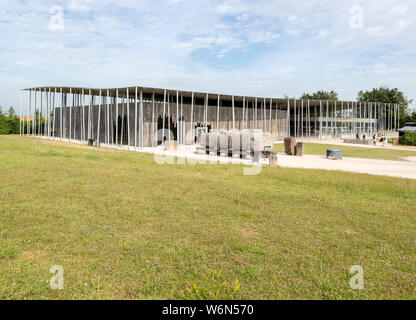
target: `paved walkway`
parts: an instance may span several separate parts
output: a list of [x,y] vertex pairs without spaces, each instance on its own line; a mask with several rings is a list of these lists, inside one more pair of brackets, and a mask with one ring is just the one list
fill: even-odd
[[325,157],[313,155],[305,155],[302,157],[289,156],[283,153],[278,153],[278,164],[283,167],[316,169],[337,170],[386,176],[405,178],[416,179],[416,157],[411,157],[410,161],[402,161],[380,160],[356,158],[345,157],[341,160],[336,160],[326,159]]

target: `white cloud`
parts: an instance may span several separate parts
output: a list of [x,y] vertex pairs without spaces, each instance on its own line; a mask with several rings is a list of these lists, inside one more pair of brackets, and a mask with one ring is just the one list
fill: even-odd
[[[354,99],[358,90],[388,83],[406,91],[411,98],[416,95],[414,87],[416,36],[415,28],[416,2],[408,0],[394,1],[389,0],[357,1],[353,3],[363,7],[364,30],[353,30],[349,27],[351,2],[346,0],[274,1],[230,0],[226,1],[180,0],[166,0],[159,2],[149,0],[133,1],[88,0],[54,1],[37,0],[27,1],[1,0],[0,5],[0,84],[0,105],[17,104],[18,88],[42,85],[119,86],[139,84],[153,86],[228,93],[279,96],[283,95],[298,96],[302,93],[320,89],[333,89],[339,91],[342,98]],[[48,31],[50,19],[49,9],[55,5],[64,7],[64,30]]]

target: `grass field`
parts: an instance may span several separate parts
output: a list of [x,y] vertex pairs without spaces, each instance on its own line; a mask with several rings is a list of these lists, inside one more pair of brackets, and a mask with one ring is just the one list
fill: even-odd
[[[152,155],[100,149],[14,136],[0,136],[0,299],[194,299],[198,298],[273,299],[414,299],[416,295],[416,181],[339,172],[265,167],[258,176],[244,176],[241,165],[156,165]],[[349,268],[360,264],[364,270],[364,290],[353,291],[349,286]],[[64,290],[50,290],[50,267],[57,264],[64,268]]]
[[[310,143],[306,143],[305,148],[305,154],[326,156],[326,150],[330,148],[338,148],[342,150],[344,157],[363,158],[369,159],[392,160],[396,160],[400,161],[407,157],[412,157],[416,156],[416,151],[405,150],[385,148],[377,148],[355,147],[344,145],[334,145],[326,144]],[[279,152],[284,152],[284,147],[283,143],[279,143],[274,145],[274,151]]]

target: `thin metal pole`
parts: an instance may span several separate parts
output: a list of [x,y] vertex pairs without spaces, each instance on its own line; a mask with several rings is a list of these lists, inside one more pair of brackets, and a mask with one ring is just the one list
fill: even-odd
[[107,147],[109,147],[110,143],[110,105],[109,107],[110,103],[109,91],[107,88],[107,97],[106,101],[107,105],[107,133]]
[[138,112],[137,104],[138,94],[138,88],[136,85],[135,90],[135,114],[134,119],[135,117],[134,126],[134,142],[136,152],[137,150],[137,132],[138,128],[137,124]]
[[290,131],[290,101],[288,98],[287,103],[287,135],[289,138],[291,134]]
[[39,90],[39,94],[40,106],[38,110],[38,115],[39,119],[37,119],[37,136],[39,137],[41,134],[41,120],[42,104],[42,92],[40,88]]
[[152,96],[152,132],[152,138],[151,136],[152,142],[152,147],[154,147],[154,143],[155,137],[154,139],[155,133],[154,134],[155,128],[155,122],[154,124],[155,118],[155,95],[153,91]]
[[249,126],[249,100],[248,98],[244,100],[246,100],[245,111],[246,109],[245,114],[245,127],[246,129],[250,129]]
[[53,127],[52,129],[53,133],[53,137],[55,140],[56,123],[56,101],[57,89],[55,86],[54,90],[55,88],[53,95]]
[[100,88],[99,93],[99,97],[98,101],[99,101],[98,111],[98,115],[97,132],[97,148],[100,144],[100,131],[101,113],[101,106],[102,102],[101,100],[102,98],[101,93],[102,95],[102,91]]
[[30,133],[30,125],[29,116],[31,113],[31,90],[28,90],[27,96],[28,96],[27,102],[26,115],[26,121],[27,131],[26,133],[29,137]]
[[32,127],[33,125],[32,132],[32,137],[35,137],[36,135],[36,115],[37,99],[37,90],[35,90],[34,93],[34,108],[32,122]]
[[301,103],[301,115],[300,119],[301,123],[301,134],[302,140],[303,142],[304,134],[304,111],[303,113],[304,107],[304,101],[302,98]]
[[396,104],[397,111],[396,118],[396,122],[397,120],[396,125],[396,131],[399,130],[399,104]]
[[309,98],[308,101],[308,108],[306,112],[306,128],[307,132],[306,134],[308,138],[309,141],[311,137],[311,113],[310,115],[311,110],[310,107],[311,107],[309,103]]
[[269,118],[269,130],[271,134],[272,132],[272,105],[273,101],[272,103],[272,98],[270,98],[270,103]]
[[323,124],[322,114],[323,110],[321,109],[323,109],[322,100],[320,100],[320,126],[319,131],[320,141],[322,138],[322,122]]
[[[208,106],[208,101],[209,97],[207,92],[205,100],[204,122],[205,131],[207,131],[207,122]],[[234,111],[233,113],[233,129],[234,127]]]
[[20,91],[19,94],[19,134],[21,137],[22,133],[22,91]]
[[280,132],[279,127],[282,127],[278,125],[280,124],[281,126],[281,121],[278,120],[278,112],[279,106],[278,108],[279,103],[277,99],[276,104],[276,113],[275,111],[276,117],[275,116],[276,122],[275,127],[276,129],[275,134],[275,138],[278,139],[279,139],[279,134]]
[[176,133],[177,137],[177,141],[180,145],[180,140],[179,117],[179,93],[177,89],[176,94],[176,124],[177,131]]
[[30,122],[29,119],[31,103],[31,90],[28,90],[27,95],[26,93],[27,98],[26,109],[26,124],[27,130],[26,128],[26,133],[29,137],[30,126]]
[[295,133],[294,137],[297,138],[297,127],[298,127],[297,123],[297,119],[296,104],[296,99],[294,99],[294,129]]
[[48,123],[48,137],[51,138],[51,117],[52,101],[52,97],[51,88],[49,87],[48,97],[47,101],[48,105],[47,104],[48,114],[48,119],[47,117]]
[[128,150],[130,150],[131,139],[130,138],[130,113],[129,111],[130,107],[130,103],[129,90],[130,89],[126,88],[127,100],[127,122],[128,140]]
[[60,112],[60,140],[62,140],[63,136],[63,95],[62,88],[60,88],[61,101]]
[[121,124],[120,143],[120,147],[123,147],[124,128],[124,124],[125,108],[124,109],[125,102],[124,98],[120,98],[121,100]]
[[117,148],[118,144],[118,89],[116,89],[116,97],[115,101],[116,105],[116,111],[115,122],[116,126],[115,139],[115,145]]
[[140,145],[142,149],[144,146],[144,123],[143,106],[143,90],[140,90]]
[[162,137],[162,145],[164,144],[165,136],[165,122],[166,106],[166,95],[167,93],[165,88],[164,92],[164,96],[163,109],[163,114],[162,127],[163,125],[162,132],[163,136]]
[[243,102],[242,107],[243,105],[242,112],[242,120],[241,129],[244,129],[245,127],[244,118],[245,120],[245,95],[243,98]]
[[170,104],[170,94],[168,91],[167,98],[167,105],[168,121],[168,141],[172,140],[171,139],[171,134],[170,136],[171,129],[170,125],[171,121]]
[[235,128],[235,109],[234,100],[234,96],[232,96],[232,121],[233,131]]
[[[218,93],[217,102],[217,107],[216,122],[216,129],[218,133],[219,131],[219,118],[220,102],[220,96]],[[244,113],[244,108],[243,110],[243,115]]]
[[267,128],[266,127],[267,123],[266,114],[266,98],[264,98],[262,103],[263,105],[263,132],[266,132]]
[[185,140],[184,142],[185,123],[183,115],[183,93],[181,93],[181,98],[180,115],[180,144],[186,144]]
[[192,129],[194,129],[193,122],[194,105],[194,92],[192,92],[191,101],[191,130],[192,144],[196,143],[195,142],[194,130]]
[[81,119],[81,141],[84,142],[85,140],[85,93],[84,89],[82,89],[82,93],[81,98],[82,107],[80,111],[81,111],[82,115],[80,121]]

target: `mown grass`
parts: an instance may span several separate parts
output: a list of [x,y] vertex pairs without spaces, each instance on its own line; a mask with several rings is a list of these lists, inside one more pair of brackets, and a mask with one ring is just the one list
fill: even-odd
[[[99,149],[13,136],[0,136],[0,299],[196,299],[200,298],[275,299],[414,299],[416,292],[416,191],[416,181],[340,172],[265,167],[258,176],[244,176],[241,165],[156,165],[152,155]],[[349,287],[349,268],[354,265],[360,265],[364,268],[365,290],[355,291]],[[50,267],[57,264],[64,268],[64,290],[50,290]]]
[[[400,161],[407,157],[412,157],[416,156],[416,151],[405,150],[385,148],[376,148],[354,147],[346,145],[334,145],[328,144],[310,143],[306,143],[305,148],[305,154],[326,156],[326,150],[330,148],[337,148],[342,150],[344,157],[363,158],[369,159],[390,160],[395,160]],[[284,152],[284,147],[283,143],[279,143],[274,145],[274,152]]]

